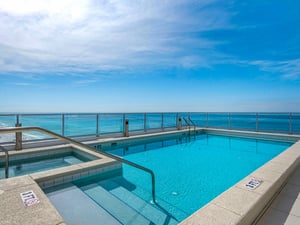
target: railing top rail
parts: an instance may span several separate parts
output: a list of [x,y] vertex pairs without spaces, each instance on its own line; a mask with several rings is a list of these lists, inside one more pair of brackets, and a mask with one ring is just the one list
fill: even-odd
[[0,134],[3,133],[11,133],[27,131],[37,131],[48,134],[49,135],[59,139],[70,143],[76,146],[77,146],[96,152],[101,153],[101,154],[118,161],[132,166],[142,170],[150,174],[151,175],[152,183],[152,196],[154,204],[156,202],[155,195],[155,176],[153,171],[148,168],[142,166],[117,156],[108,153],[100,150],[96,150],[93,148],[87,145],[64,136],[58,134],[40,127],[9,127],[7,128],[1,128],[0,130]]
[[237,111],[230,112],[213,111],[209,112],[91,112],[93,113],[85,112],[80,113],[72,112],[50,113],[0,113],[0,116],[42,116],[61,115],[98,115],[96,114],[103,115],[119,115],[128,114],[126,115],[135,114],[184,114],[188,114],[186,113],[195,114],[229,114],[227,113],[234,114],[300,114],[300,112],[235,112]]

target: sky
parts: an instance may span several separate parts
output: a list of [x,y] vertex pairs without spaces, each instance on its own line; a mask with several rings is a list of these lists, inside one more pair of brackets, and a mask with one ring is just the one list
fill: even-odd
[[300,112],[300,1],[294,0],[135,0],[0,0],[0,112],[173,112]]

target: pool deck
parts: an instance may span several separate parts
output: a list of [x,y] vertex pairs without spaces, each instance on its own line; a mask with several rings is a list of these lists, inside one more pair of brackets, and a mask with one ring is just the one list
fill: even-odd
[[[265,225],[296,225],[300,223],[300,140],[292,146],[223,193],[202,208],[180,223],[180,225],[246,225],[250,224]],[[88,168],[94,172],[103,171],[103,168],[109,169],[115,167],[115,161],[102,156],[101,159],[86,163],[82,165],[75,165],[68,168],[61,168],[50,171],[37,173],[8,179],[0,180],[0,211],[1,225],[49,225],[66,225],[63,219],[39,186],[49,185],[48,180],[51,179],[51,182],[60,182],[71,177],[77,178],[88,174]],[[33,191],[39,199],[39,203],[27,207],[23,204],[20,193],[28,191]],[[263,182],[259,186],[252,190],[245,186],[252,177]],[[64,177],[57,177],[62,171],[66,172]],[[286,134],[282,139],[294,138]],[[82,171],[79,175],[73,173]],[[242,134],[234,131],[233,134]],[[253,136],[258,135],[258,133],[253,133]],[[213,130],[207,130],[207,132],[213,132]]]
[[300,224],[300,165],[298,167],[291,177],[288,180],[282,191],[279,194],[268,209],[260,219],[256,225],[298,225]]

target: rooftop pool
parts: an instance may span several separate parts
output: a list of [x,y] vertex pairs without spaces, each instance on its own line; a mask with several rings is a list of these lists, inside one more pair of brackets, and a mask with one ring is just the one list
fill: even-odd
[[[122,171],[96,175],[74,181],[69,183],[46,189],[46,194],[67,222],[71,224],[73,219],[70,209],[61,199],[70,199],[70,196],[78,196],[69,203],[74,206],[77,197],[82,203],[82,207],[77,208],[76,214],[89,213],[88,221],[80,221],[86,224],[99,224],[98,216],[93,216],[93,211],[98,215],[100,211],[107,224],[176,224],[183,220],[239,181],[292,145],[294,142],[275,141],[209,134],[187,135],[182,135],[162,137],[149,141],[133,141],[124,143],[118,142],[98,145],[98,148],[119,156],[153,170],[156,178],[156,194],[157,204],[151,203],[151,182],[149,174],[130,166],[123,164]],[[79,220],[85,219],[75,217]]]

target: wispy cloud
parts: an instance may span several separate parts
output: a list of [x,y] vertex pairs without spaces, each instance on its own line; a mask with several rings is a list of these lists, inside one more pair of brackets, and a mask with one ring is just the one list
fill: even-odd
[[26,87],[31,86],[36,86],[36,84],[25,82],[16,82],[12,83],[7,83],[14,86],[22,86]]
[[275,61],[262,60],[247,62],[250,64],[257,66],[262,70],[268,72],[280,74],[280,75],[282,79],[291,80],[296,80],[300,79],[300,59],[296,59],[292,60],[288,60],[280,61],[273,60]]
[[[201,37],[200,32],[229,27],[229,20],[231,15],[216,4],[217,0],[191,1],[184,0],[170,1],[157,1],[153,0],[145,1],[104,0],[100,1],[84,0],[79,1],[65,0],[49,0],[45,1],[29,0],[21,4],[18,0],[0,1],[0,20],[1,26],[0,33],[1,37],[0,44],[0,72],[48,72],[63,73],[67,71],[79,72],[83,71],[114,70],[137,66],[162,66],[179,65],[188,67],[198,65],[207,67],[213,55],[206,53],[212,51],[218,43],[210,41]],[[216,7],[209,7],[213,3]]]

